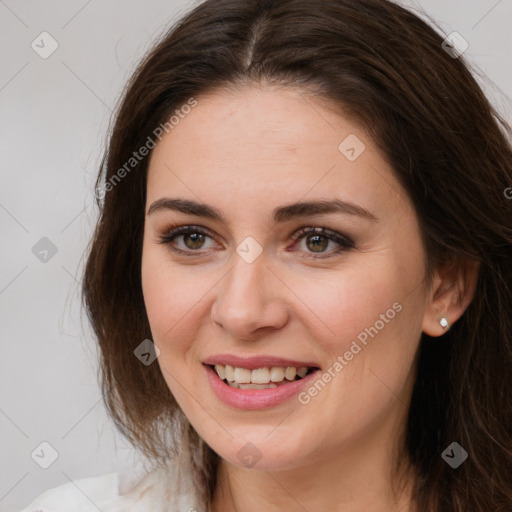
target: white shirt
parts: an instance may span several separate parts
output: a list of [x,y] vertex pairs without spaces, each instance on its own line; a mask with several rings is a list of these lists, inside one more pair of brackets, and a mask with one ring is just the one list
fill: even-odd
[[192,480],[190,455],[185,441],[181,446],[179,456],[165,468],[141,473],[141,470],[132,470],[79,479],[48,490],[41,494],[21,512],[206,512],[200,505],[199,497]]

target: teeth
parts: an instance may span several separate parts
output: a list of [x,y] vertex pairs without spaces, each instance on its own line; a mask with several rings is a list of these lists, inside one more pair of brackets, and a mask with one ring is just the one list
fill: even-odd
[[220,378],[223,380],[226,378],[226,374],[224,365],[217,364],[216,366],[215,364],[215,370]]
[[251,370],[243,368],[238,368],[237,366],[234,370],[234,381],[240,384],[243,383],[250,383],[251,381]]
[[302,378],[306,375],[307,371],[307,368],[303,367],[304,368],[298,368],[297,371],[297,375],[301,378]]
[[232,382],[228,382],[228,386],[240,389],[268,389],[278,387],[277,385],[273,383],[265,384],[258,384],[248,383],[248,384]]
[[285,369],[282,367],[272,367],[270,371],[270,380],[273,382],[280,382],[284,379],[285,375]]
[[252,370],[250,380],[252,383],[259,384],[266,384],[270,382],[270,372],[268,368],[263,368],[259,369],[256,369]]
[[287,367],[285,371],[285,378],[289,380],[291,380],[295,379],[296,373],[296,368],[294,367]]
[[[225,365],[225,379],[232,382],[233,380],[234,382],[234,369],[233,367],[229,365]],[[215,367],[220,366],[222,367],[224,365],[216,365],[217,366]],[[219,373],[219,377],[221,377]]]
[[220,379],[225,380],[233,387],[244,389],[265,389],[271,387],[275,387],[279,383],[283,383],[284,380],[291,381],[302,378],[306,375],[308,368],[304,367],[294,368],[296,367],[267,367],[250,370],[245,368],[235,367],[228,365],[216,364],[214,368]]

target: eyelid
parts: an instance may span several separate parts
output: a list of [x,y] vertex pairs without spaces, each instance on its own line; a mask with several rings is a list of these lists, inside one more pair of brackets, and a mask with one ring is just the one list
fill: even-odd
[[294,241],[308,234],[316,234],[324,236],[342,245],[349,246],[354,246],[354,242],[347,236],[334,230],[321,226],[307,226],[301,228],[293,233],[290,237]]

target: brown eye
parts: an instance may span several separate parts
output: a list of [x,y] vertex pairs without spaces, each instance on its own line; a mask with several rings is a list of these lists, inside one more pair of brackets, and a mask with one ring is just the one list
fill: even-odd
[[322,252],[328,247],[329,243],[329,239],[320,235],[315,234],[313,235],[309,235],[305,238],[307,247],[314,252]]
[[189,249],[200,249],[204,244],[205,239],[205,235],[198,233],[192,233],[190,234],[185,234],[181,235],[183,238],[184,245]]
[[175,228],[169,229],[169,231],[160,237],[159,243],[166,245],[173,251],[180,254],[195,255],[197,252],[197,255],[201,254],[201,249],[207,249],[212,247],[207,247],[207,240],[211,239],[213,242],[213,238],[208,231],[203,228],[196,226],[180,226]]
[[[335,231],[328,230],[322,227],[305,227],[292,235],[292,239],[296,241],[293,251],[296,251],[298,246],[300,251],[305,253],[305,258],[327,258],[356,247],[354,243],[347,237]],[[334,245],[333,250],[327,250],[330,244]],[[305,246],[305,250],[299,247],[302,244]],[[315,253],[321,256],[314,256]]]

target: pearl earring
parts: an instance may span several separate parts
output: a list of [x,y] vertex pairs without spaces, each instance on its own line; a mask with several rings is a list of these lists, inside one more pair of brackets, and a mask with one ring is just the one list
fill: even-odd
[[448,328],[449,324],[446,318],[444,317],[442,317],[439,322],[441,326],[445,329]]

